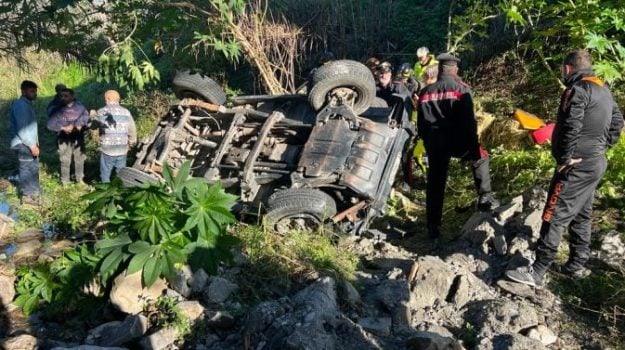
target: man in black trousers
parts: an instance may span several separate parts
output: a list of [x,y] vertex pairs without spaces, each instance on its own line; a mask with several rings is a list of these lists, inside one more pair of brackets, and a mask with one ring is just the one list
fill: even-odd
[[423,139],[429,161],[429,170],[427,175],[426,210],[428,234],[432,238],[439,238],[444,196],[448,172],[449,163],[452,156],[471,163],[475,185],[479,196],[478,209],[488,211],[500,205],[492,193],[488,154],[482,149],[478,141],[477,124],[474,113],[471,88],[458,77],[458,65],[459,59],[449,54],[442,54],[437,57],[439,64],[439,74],[437,82],[427,86],[420,92],[419,98],[417,122],[418,134]]
[[543,212],[543,220],[534,263],[530,266],[507,271],[506,276],[514,281],[538,287],[542,286],[544,276],[554,259],[563,233],[568,229],[570,236],[570,251],[568,261],[560,271],[575,278],[583,278],[590,273],[584,266],[589,259],[592,205],[596,187],[603,176],[607,166],[605,152],[618,141],[623,124],[623,117],[609,89],[593,72],[591,55],[586,51],[580,50],[570,53],[564,60],[562,69],[563,79],[567,87],[562,95],[557,120],[552,139],[552,154],[558,164],[550,186],[548,199]]

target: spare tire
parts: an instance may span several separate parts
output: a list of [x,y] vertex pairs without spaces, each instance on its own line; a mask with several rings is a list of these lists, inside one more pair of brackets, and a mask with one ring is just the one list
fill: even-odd
[[271,195],[268,200],[267,207],[267,213],[265,217],[265,222],[278,232],[285,233],[292,229],[309,230],[313,231],[321,227],[324,221],[332,217],[337,213],[336,204],[333,198],[324,192],[316,189],[300,188],[302,189],[289,189],[281,190]]
[[187,70],[188,71],[178,71],[175,76],[172,83],[173,90],[177,98],[181,99],[188,98],[198,98],[213,104],[222,105],[226,102],[227,97],[224,91],[219,84],[212,79],[199,73],[193,73]]
[[376,95],[375,81],[371,72],[366,66],[359,62],[350,60],[338,60],[326,64],[314,70],[312,78],[312,87],[309,93],[308,98],[309,102],[315,111],[319,111],[329,103],[332,99],[333,92],[338,91],[339,88],[345,88],[351,90],[354,94],[352,105],[353,113],[359,114],[367,110],[373,101]]

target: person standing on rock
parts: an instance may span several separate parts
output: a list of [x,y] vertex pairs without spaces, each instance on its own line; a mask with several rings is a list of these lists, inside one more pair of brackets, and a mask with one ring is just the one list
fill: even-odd
[[10,147],[16,152],[19,163],[19,183],[23,204],[38,205],[40,195],[39,172],[39,155],[40,153],[38,135],[37,119],[33,103],[37,97],[37,85],[31,81],[26,80],[21,83],[21,97],[12,103],[10,110]]
[[563,79],[567,88],[562,94],[557,120],[552,139],[552,155],[558,163],[551,182],[547,201],[543,213],[541,230],[534,263],[530,266],[507,271],[506,276],[514,281],[534,286],[542,286],[544,276],[554,259],[563,233],[567,228],[570,235],[570,250],[568,262],[559,271],[575,278],[583,278],[589,274],[589,270],[584,267],[589,258],[590,247],[592,205],[596,188],[607,169],[606,150],[617,143],[624,124],[623,117],[608,87],[592,72],[592,61],[590,53],[584,50],[571,52],[565,59],[562,68]]
[[114,90],[109,90],[105,92],[104,98],[106,105],[97,111],[92,111],[92,115],[96,117],[96,123],[100,132],[100,174],[102,183],[109,183],[113,168],[118,174],[120,169],[126,166],[127,153],[130,147],[136,143],[136,127],[132,116],[130,112],[119,104],[120,100],[120,96],[118,92]]
[[48,129],[57,133],[57,142],[61,167],[61,182],[65,185],[69,184],[70,180],[70,169],[73,156],[75,177],[77,183],[83,183],[84,173],[84,162],[86,158],[85,137],[86,126],[89,120],[89,113],[81,103],[76,101],[73,89],[65,89],[60,92],[60,96],[63,106],[48,120],[47,125]]
[[418,136],[423,139],[429,162],[429,167],[427,175],[426,204],[427,227],[429,236],[435,239],[440,236],[444,195],[448,174],[449,160],[454,157],[471,162],[474,180],[479,195],[478,206],[480,210],[488,211],[500,205],[492,194],[489,161],[489,156],[481,147],[478,140],[477,125],[473,108],[472,92],[468,85],[464,83],[458,75],[458,64],[460,60],[450,54],[445,53],[438,56],[439,66],[439,76],[436,82],[427,86],[420,92],[419,97],[417,124]]

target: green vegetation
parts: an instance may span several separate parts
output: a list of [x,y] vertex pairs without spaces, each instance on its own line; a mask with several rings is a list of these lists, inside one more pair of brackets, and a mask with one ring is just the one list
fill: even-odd
[[156,329],[171,327],[175,329],[179,338],[183,338],[191,333],[191,325],[189,319],[182,311],[178,305],[179,302],[177,298],[164,296],[160,296],[155,301],[151,301],[144,307],[144,311],[149,317],[150,324]]

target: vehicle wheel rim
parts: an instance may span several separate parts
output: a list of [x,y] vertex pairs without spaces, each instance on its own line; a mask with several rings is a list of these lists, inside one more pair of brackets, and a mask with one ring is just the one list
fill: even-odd
[[350,87],[337,87],[328,92],[327,96],[331,102],[330,104],[334,106],[342,105],[346,105],[353,108],[356,104],[358,102],[359,94],[358,90]]

